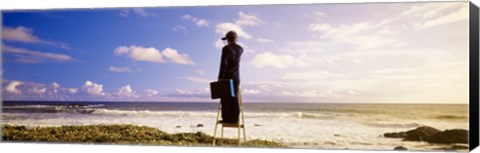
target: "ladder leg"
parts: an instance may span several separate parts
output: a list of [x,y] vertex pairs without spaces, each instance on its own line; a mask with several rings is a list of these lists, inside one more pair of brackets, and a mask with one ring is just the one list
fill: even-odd
[[241,128],[239,123],[238,125],[238,144],[240,148],[241,144],[241,139],[240,136],[241,138],[240,130]]
[[[219,122],[219,117],[221,109],[221,104],[219,104],[217,114],[215,126],[214,130],[213,141],[212,146],[215,146],[216,139],[216,135],[217,129],[219,123],[218,120]],[[223,135],[223,130],[222,132],[222,137]]]
[[243,106],[242,108],[242,113],[241,111],[242,119],[243,131],[244,143],[246,143],[247,142],[246,137],[246,127],[244,117]]
[[223,128],[224,128],[222,123],[222,135],[220,137],[220,141],[223,145]]
[[215,146],[216,139],[216,135],[218,123],[216,123],[215,126],[213,138],[213,141],[212,146]]
[[244,111],[243,100],[243,96],[241,92],[240,93],[240,97],[241,107],[242,123],[243,127],[244,143],[248,142],[247,141],[246,136],[246,128],[244,116]]
[[244,143],[248,142],[247,141],[246,134],[246,126],[243,122],[243,131]]

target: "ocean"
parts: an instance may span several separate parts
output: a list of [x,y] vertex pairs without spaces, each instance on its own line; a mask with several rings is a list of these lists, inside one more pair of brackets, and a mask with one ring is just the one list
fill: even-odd
[[[468,105],[432,104],[352,104],[298,103],[245,103],[245,118],[247,139],[261,139],[274,141],[282,143],[290,147],[301,148],[342,149],[392,150],[395,146],[403,146],[411,150],[431,150],[435,148],[448,147],[449,145],[430,144],[425,142],[406,142],[399,139],[386,138],[382,135],[387,132],[397,132],[410,130],[423,125],[434,127],[440,130],[461,128],[468,130]],[[50,102],[4,101],[2,108],[2,124],[37,126],[85,125],[98,124],[130,124],[151,126],[170,133],[201,131],[213,136],[218,103],[188,102]],[[225,138],[236,138],[237,130],[230,128],[225,130]],[[203,123],[203,127],[196,126]]]

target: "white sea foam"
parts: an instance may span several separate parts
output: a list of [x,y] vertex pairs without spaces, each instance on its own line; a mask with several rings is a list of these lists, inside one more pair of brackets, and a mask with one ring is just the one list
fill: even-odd
[[16,105],[14,106],[2,106],[2,108],[8,108],[6,109],[13,108],[52,108],[56,106],[46,105]]
[[94,105],[90,105],[82,106],[88,108],[93,108],[102,107],[105,105],[103,104],[96,104]]
[[415,128],[421,126],[422,126],[422,124],[416,123],[402,123],[404,124],[396,123],[365,123],[365,125],[367,125],[379,127],[394,127],[411,128]]
[[[75,107],[72,105],[73,106],[65,105],[16,105],[12,106],[2,106],[2,108],[10,109],[21,108],[62,108]],[[93,105],[89,105],[79,106],[77,107],[92,108],[102,107],[105,105],[101,104],[97,104]]]
[[[139,111],[123,110],[101,109],[95,109],[91,114],[108,115],[133,116],[152,116],[175,117],[216,117],[217,112],[210,112],[204,111],[206,112],[192,111],[153,111],[145,110]],[[322,114],[323,113],[313,113],[293,112],[281,113],[277,112],[263,113],[254,112],[245,113],[245,116],[251,118],[261,118],[265,117],[272,118],[300,118],[323,119],[330,119],[334,118],[334,116]]]

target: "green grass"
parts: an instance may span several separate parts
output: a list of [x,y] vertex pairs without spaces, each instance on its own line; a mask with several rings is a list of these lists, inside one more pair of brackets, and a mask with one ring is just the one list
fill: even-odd
[[[97,125],[75,126],[47,127],[42,127],[28,128],[24,126],[17,126],[5,125],[2,130],[2,140],[5,141],[30,142],[45,142],[68,143],[88,143],[111,144],[131,144],[154,145],[166,145],[189,146],[211,146],[213,139],[213,137],[202,132],[192,133],[182,133],[170,134],[157,129],[145,126],[125,125]],[[245,144],[242,143],[242,146],[251,147],[285,147],[285,146],[275,142],[255,139],[249,141]],[[216,143],[220,146],[238,146],[238,141],[233,139],[224,139],[222,144]]]

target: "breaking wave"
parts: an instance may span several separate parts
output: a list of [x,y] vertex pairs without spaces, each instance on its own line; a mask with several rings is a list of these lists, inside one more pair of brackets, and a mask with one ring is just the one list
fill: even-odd
[[[92,114],[103,115],[109,115],[132,116],[150,116],[173,117],[216,117],[217,112],[202,112],[180,111],[154,111],[144,110],[140,111],[124,110],[99,109],[94,109],[96,110],[92,112]],[[333,116],[311,113],[294,112],[286,113],[265,113],[249,112],[245,112],[245,117],[256,118],[268,117],[271,118],[300,118],[323,119],[329,119],[333,118]]]

